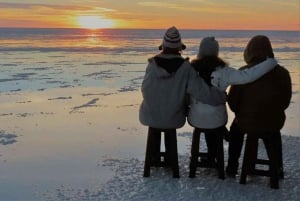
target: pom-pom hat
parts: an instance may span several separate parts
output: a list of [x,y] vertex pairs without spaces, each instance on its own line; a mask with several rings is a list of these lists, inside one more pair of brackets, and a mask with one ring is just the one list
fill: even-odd
[[159,50],[161,50],[165,48],[169,48],[174,49],[183,50],[187,47],[182,43],[181,38],[181,36],[179,32],[175,26],[173,26],[168,29],[167,30],[165,33],[162,44],[159,46]]

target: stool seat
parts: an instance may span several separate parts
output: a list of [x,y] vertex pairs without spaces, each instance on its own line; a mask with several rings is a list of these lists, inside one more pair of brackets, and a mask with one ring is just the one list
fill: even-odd
[[[274,189],[279,189],[279,179],[284,177],[283,173],[282,162],[282,157],[281,138],[280,133],[271,134],[267,135],[262,135],[254,133],[255,134],[247,134],[244,156],[243,160],[241,176],[240,181],[241,184],[246,184],[247,175],[252,175],[265,176],[270,177],[270,187]],[[262,159],[258,158],[258,147],[259,139],[263,139],[267,153],[269,159]],[[267,166],[267,169],[262,169],[262,166]],[[259,168],[255,165],[260,165],[260,168]]]
[[[223,139],[223,135],[221,134],[216,134],[214,143],[216,144],[215,148],[216,148],[215,152],[216,154],[217,155],[213,156],[213,160],[211,160],[211,154],[207,151],[208,152],[203,152],[199,151],[200,149],[200,139],[201,133],[203,133],[207,131],[208,130],[197,128],[195,128],[193,134],[191,152],[190,170],[189,175],[190,178],[194,178],[196,175],[196,171],[197,167],[206,168],[213,168],[217,169],[218,173],[218,177],[221,179],[225,179],[224,168],[224,156]],[[214,134],[210,133],[208,135],[212,134],[213,135]]]
[[[149,127],[147,141],[145,158],[144,171],[144,177],[149,177],[150,175],[150,171],[151,167],[168,167],[172,168],[173,172],[173,177],[175,178],[179,178],[178,152],[177,147],[177,142],[176,129],[161,129]],[[160,146],[161,134],[164,133],[165,141],[165,152],[160,151]]]

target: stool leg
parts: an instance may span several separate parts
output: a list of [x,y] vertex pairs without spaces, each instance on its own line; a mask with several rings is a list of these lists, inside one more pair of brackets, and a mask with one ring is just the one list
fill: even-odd
[[151,158],[151,166],[160,167],[161,165],[161,156],[160,152],[161,142],[161,130],[154,128],[150,128],[151,137],[150,138],[151,150],[150,148]]
[[253,169],[254,165],[255,167],[255,162],[257,153],[258,143],[258,139],[254,137],[250,137],[252,136],[248,134],[247,137],[245,148],[243,161],[241,174],[240,183],[241,184],[246,184],[246,178],[248,174],[250,174]]
[[238,171],[239,161],[240,155],[241,157],[241,152],[243,147],[244,139],[244,131],[243,133],[234,121],[230,127],[230,137],[228,151],[228,161],[227,165],[226,170],[227,175],[234,178]]
[[166,155],[166,162],[171,165],[173,173],[173,177],[175,178],[179,178],[179,170],[178,159],[177,140],[176,131],[175,129],[171,129],[167,131],[165,131],[165,137]]
[[191,154],[190,169],[189,176],[190,178],[194,178],[196,173],[196,171],[198,160],[199,147],[200,139],[200,130],[197,128],[195,128],[193,134],[191,150]]
[[146,151],[145,158],[144,171],[144,175],[142,176],[146,177],[149,177],[150,175],[151,159],[151,131],[149,127],[148,129],[148,134],[147,138]]

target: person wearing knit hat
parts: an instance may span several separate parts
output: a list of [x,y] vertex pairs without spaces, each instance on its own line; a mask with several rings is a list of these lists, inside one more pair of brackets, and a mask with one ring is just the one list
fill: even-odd
[[162,50],[167,48],[174,49],[182,50],[186,49],[186,46],[182,43],[181,38],[181,36],[179,32],[175,26],[173,26],[166,30],[162,43],[159,47],[159,50]]
[[[177,148],[176,133],[176,129],[182,127],[186,121],[186,111],[187,107],[186,98],[187,94],[193,94],[193,97],[206,103],[215,105],[224,104],[226,100],[226,95],[214,87],[210,87],[205,83],[203,79],[198,76],[196,72],[191,66],[188,60],[182,57],[181,52],[187,47],[182,43],[180,34],[176,27],[173,26],[166,30],[160,48],[161,52],[148,60],[148,64],[142,84],[141,88],[143,99],[139,111],[139,119],[142,124],[148,127],[148,141],[151,145],[151,150],[146,150],[146,154],[150,152],[150,163],[155,166],[161,164],[160,149],[161,137],[160,133],[165,132],[165,160],[168,166],[178,164],[178,158],[172,157],[172,153],[176,153]],[[150,174],[145,161],[145,168],[144,175],[146,178]],[[173,170],[173,177],[179,177],[179,168]],[[148,165],[149,160],[146,161]]]
[[199,47],[199,51],[197,57],[200,58],[207,56],[218,56],[219,50],[219,45],[218,41],[215,40],[215,37],[205,37],[201,42]]
[[[277,61],[273,58],[264,58],[264,61],[254,66],[250,69],[240,70],[230,67],[220,58],[218,57],[219,51],[219,44],[217,40],[213,37],[205,37],[200,43],[199,50],[196,59],[192,60],[191,64],[193,67],[209,86],[214,86],[225,92],[229,85],[246,84],[254,81],[270,71],[277,65]],[[190,99],[189,112],[187,118],[190,125],[194,127],[194,135],[204,131],[209,155],[208,162],[210,164],[222,164],[223,169],[219,170],[219,178],[224,180],[224,158],[217,158],[217,154],[219,151],[223,151],[223,137],[228,140],[228,132],[226,125],[228,117],[225,102],[223,105],[213,106],[202,102],[191,96]],[[195,168],[193,169],[195,161],[191,160],[190,178],[195,176]]]

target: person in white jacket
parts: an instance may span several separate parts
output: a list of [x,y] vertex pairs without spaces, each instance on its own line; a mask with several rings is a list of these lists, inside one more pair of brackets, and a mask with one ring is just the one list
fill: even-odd
[[[222,59],[218,57],[219,47],[218,41],[213,37],[206,37],[201,41],[197,58],[190,62],[201,78],[202,77],[208,85],[216,87],[225,92],[228,86],[231,85],[244,84],[252,82],[256,80],[271,70],[277,65],[277,61],[273,58],[266,58],[266,60],[249,69],[239,70],[228,66]],[[209,155],[208,161],[214,163],[218,162],[216,158],[217,150],[217,141],[222,141],[224,136],[228,132],[226,126],[228,117],[225,103],[221,105],[210,105],[198,100],[191,96],[190,101],[189,110],[187,118],[189,124],[194,127],[194,133],[204,132]]]

